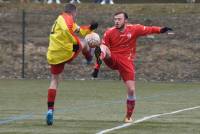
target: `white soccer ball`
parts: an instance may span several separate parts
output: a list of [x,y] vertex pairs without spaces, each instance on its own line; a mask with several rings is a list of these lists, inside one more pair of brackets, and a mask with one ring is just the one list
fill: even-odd
[[97,33],[93,32],[91,33],[86,35],[85,38],[86,41],[89,46],[89,47],[93,48],[100,45],[100,37]]

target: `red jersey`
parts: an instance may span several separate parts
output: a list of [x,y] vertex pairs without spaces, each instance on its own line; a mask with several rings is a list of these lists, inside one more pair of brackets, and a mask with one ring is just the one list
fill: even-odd
[[139,36],[144,36],[150,34],[156,33],[160,33],[160,31],[161,27],[149,26],[145,26],[137,24],[135,25],[127,24],[123,32],[120,31],[114,27],[108,29],[104,34],[104,36],[102,40],[102,44],[106,45],[110,50],[111,52],[111,54],[119,54],[124,56],[131,60],[132,60],[135,58],[136,52],[136,41]]

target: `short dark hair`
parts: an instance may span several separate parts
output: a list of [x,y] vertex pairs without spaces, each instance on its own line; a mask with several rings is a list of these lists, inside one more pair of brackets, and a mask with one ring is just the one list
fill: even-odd
[[118,12],[117,12],[113,15],[115,16],[121,14],[123,14],[126,20],[127,18],[128,20],[128,14],[126,12],[120,11]]
[[76,10],[76,6],[73,4],[66,4],[64,8],[64,12],[69,13],[75,12]]

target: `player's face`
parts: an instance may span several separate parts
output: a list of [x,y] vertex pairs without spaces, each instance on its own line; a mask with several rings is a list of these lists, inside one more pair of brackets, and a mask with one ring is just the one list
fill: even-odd
[[77,15],[77,11],[73,11],[75,12],[72,12],[73,19],[75,20]]
[[115,27],[118,29],[122,30],[124,28],[126,20],[124,14],[117,14],[119,15],[115,15],[114,18]]

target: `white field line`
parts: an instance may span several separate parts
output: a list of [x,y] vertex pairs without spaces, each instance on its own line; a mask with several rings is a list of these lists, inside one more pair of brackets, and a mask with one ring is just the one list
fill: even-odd
[[127,127],[134,124],[138,123],[143,122],[150,119],[162,116],[175,114],[178,113],[191,110],[200,108],[200,106],[195,106],[197,107],[193,107],[179,110],[166,113],[158,114],[147,116],[137,120],[132,123],[125,123],[119,126],[108,129],[103,130],[95,134],[103,134],[116,130]]

